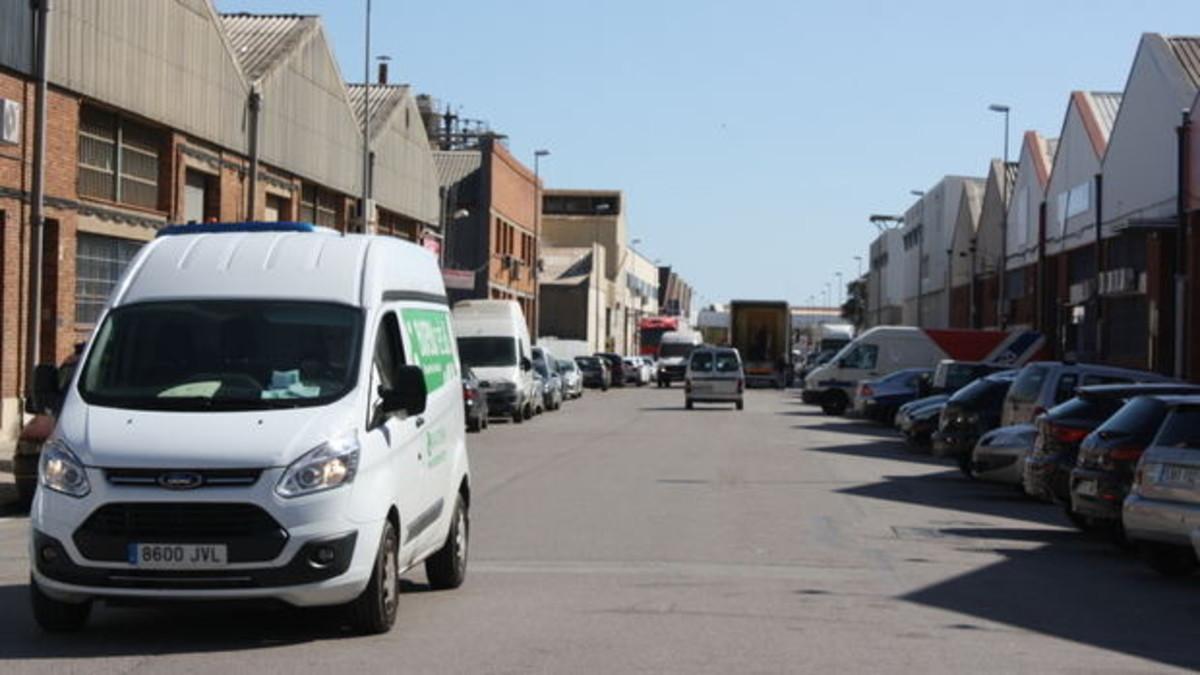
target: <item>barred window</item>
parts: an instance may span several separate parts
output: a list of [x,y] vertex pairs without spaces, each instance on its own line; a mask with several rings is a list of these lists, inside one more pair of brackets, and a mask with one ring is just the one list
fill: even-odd
[[81,196],[123,203],[149,209],[159,209],[159,162],[162,139],[160,131],[121,117],[114,113],[84,105],[80,112],[78,162],[79,166],[78,189]]
[[302,186],[300,210],[300,220],[322,226],[333,228],[338,228],[338,199],[335,193],[321,189],[315,185],[306,183]]
[[75,316],[77,324],[91,325],[97,321],[109,296],[129,263],[142,245],[143,242],[80,232],[77,236],[76,261]]

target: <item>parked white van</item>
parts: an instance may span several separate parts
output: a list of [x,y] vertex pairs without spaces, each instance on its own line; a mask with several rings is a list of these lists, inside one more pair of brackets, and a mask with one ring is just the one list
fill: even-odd
[[479,387],[487,399],[489,415],[509,415],[515,423],[520,423],[532,417],[536,406],[531,343],[525,317],[518,303],[513,300],[467,300],[456,303],[453,310],[453,318],[460,356],[464,364],[472,369],[479,380]]
[[881,377],[906,368],[934,368],[941,360],[975,361],[1012,367],[1023,364],[1040,352],[1044,345],[1044,336],[1034,331],[1016,331],[1009,333],[998,331],[935,329],[899,326],[881,326],[866,331],[849,343],[829,362],[815,368],[807,375],[804,383],[806,398],[819,401],[826,414],[842,414],[852,401],[855,388],[860,380]]
[[92,601],[278,599],[297,606],[346,605],[349,622],[364,633],[386,632],[396,618],[398,575],[422,562],[434,588],[456,588],[466,577],[470,491],[459,366],[445,293],[436,261],[428,251],[394,238],[342,234],[301,223],[244,223],[169,226],[139,252],[114,290],[78,368],[65,390],[56,390],[53,365],[37,368],[35,405],[60,411],[58,425],[41,454],[39,485],[31,511],[31,593],[35,619],[47,630],[75,630],[85,624]]

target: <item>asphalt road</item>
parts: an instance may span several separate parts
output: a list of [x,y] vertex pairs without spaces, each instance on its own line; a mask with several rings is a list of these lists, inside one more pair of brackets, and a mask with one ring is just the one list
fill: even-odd
[[1079,671],[1152,672],[1200,666],[1200,580],[1166,581],[1104,543],[1070,531],[1056,508],[1026,501],[1010,488],[968,483],[946,464],[909,451],[886,430],[822,415],[784,392],[750,392],[744,413],[721,408],[682,411],[682,392],[645,389],[596,393],[523,426],[496,424],[484,434],[470,436],[474,481],[472,558],[468,581],[458,592],[430,592],[420,572],[409,575],[396,628],[386,637],[348,637],[322,613],[222,607],[142,609],[100,607],[84,634],[51,637],[37,632],[27,608],[26,519],[0,518],[0,672],[84,670],[89,673],[228,671],[307,672],[638,673]]

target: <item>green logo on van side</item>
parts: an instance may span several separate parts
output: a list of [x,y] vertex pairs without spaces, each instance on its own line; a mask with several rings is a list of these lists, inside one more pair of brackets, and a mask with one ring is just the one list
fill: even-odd
[[454,357],[454,344],[450,333],[448,313],[434,310],[416,309],[403,309],[400,314],[412,346],[412,352],[418,366],[423,369],[427,390],[432,393],[457,375]]

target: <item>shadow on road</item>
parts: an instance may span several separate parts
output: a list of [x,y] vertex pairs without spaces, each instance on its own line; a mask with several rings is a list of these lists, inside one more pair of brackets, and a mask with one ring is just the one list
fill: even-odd
[[[841,489],[840,494],[1030,522],[1033,527],[989,527],[976,525],[920,528],[932,545],[960,546],[973,540],[1006,558],[1002,561],[903,595],[904,600],[1176,666],[1200,668],[1200,651],[1195,646],[1195,628],[1200,622],[1200,584],[1194,579],[1169,581],[1148,570],[1136,558],[1120,553],[1100,536],[1090,537],[1070,529],[1059,507],[1035,502],[1009,487],[968,481],[954,470],[916,476],[886,476],[878,483]],[[1042,544],[1032,549],[1005,548],[1003,541]]]
[[720,403],[708,404],[697,403],[695,408],[691,410],[686,409],[683,405],[675,406],[641,407],[638,411],[645,412],[678,412],[695,413],[729,411],[733,410],[732,404],[724,404]]
[[1200,619],[1200,588],[1193,580],[1171,581],[1156,576],[1132,560],[1106,551],[1102,546],[1087,547],[1063,541],[1031,550],[999,550],[1006,560],[902,596],[907,601],[964,614],[1171,665],[1192,668],[1200,667],[1200,650],[1196,649],[1195,628]]
[[901,441],[892,439],[865,443],[854,443],[843,445],[822,446],[805,448],[805,452],[811,452],[837,454],[862,458],[885,459],[941,467],[947,466],[945,461],[926,454],[921,454],[912,450]]
[[[0,585],[0,656],[1,660],[107,657],[205,653],[282,647],[331,639],[343,640],[354,635],[342,621],[337,608],[298,609],[280,605],[187,603],[137,607],[110,607],[97,603],[87,626],[81,632],[70,634],[47,634],[37,627],[31,613],[27,585]],[[420,593],[433,591],[427,584],[401,579],[402,593]]]
[[795,425],[794,429],[839,433],[850,434],[856,437],[869,436],[877,438],[894,440],[898,442],[902,440],[896,429],[863,421],[845,420],[839,421],[828,421],[815,424]]

